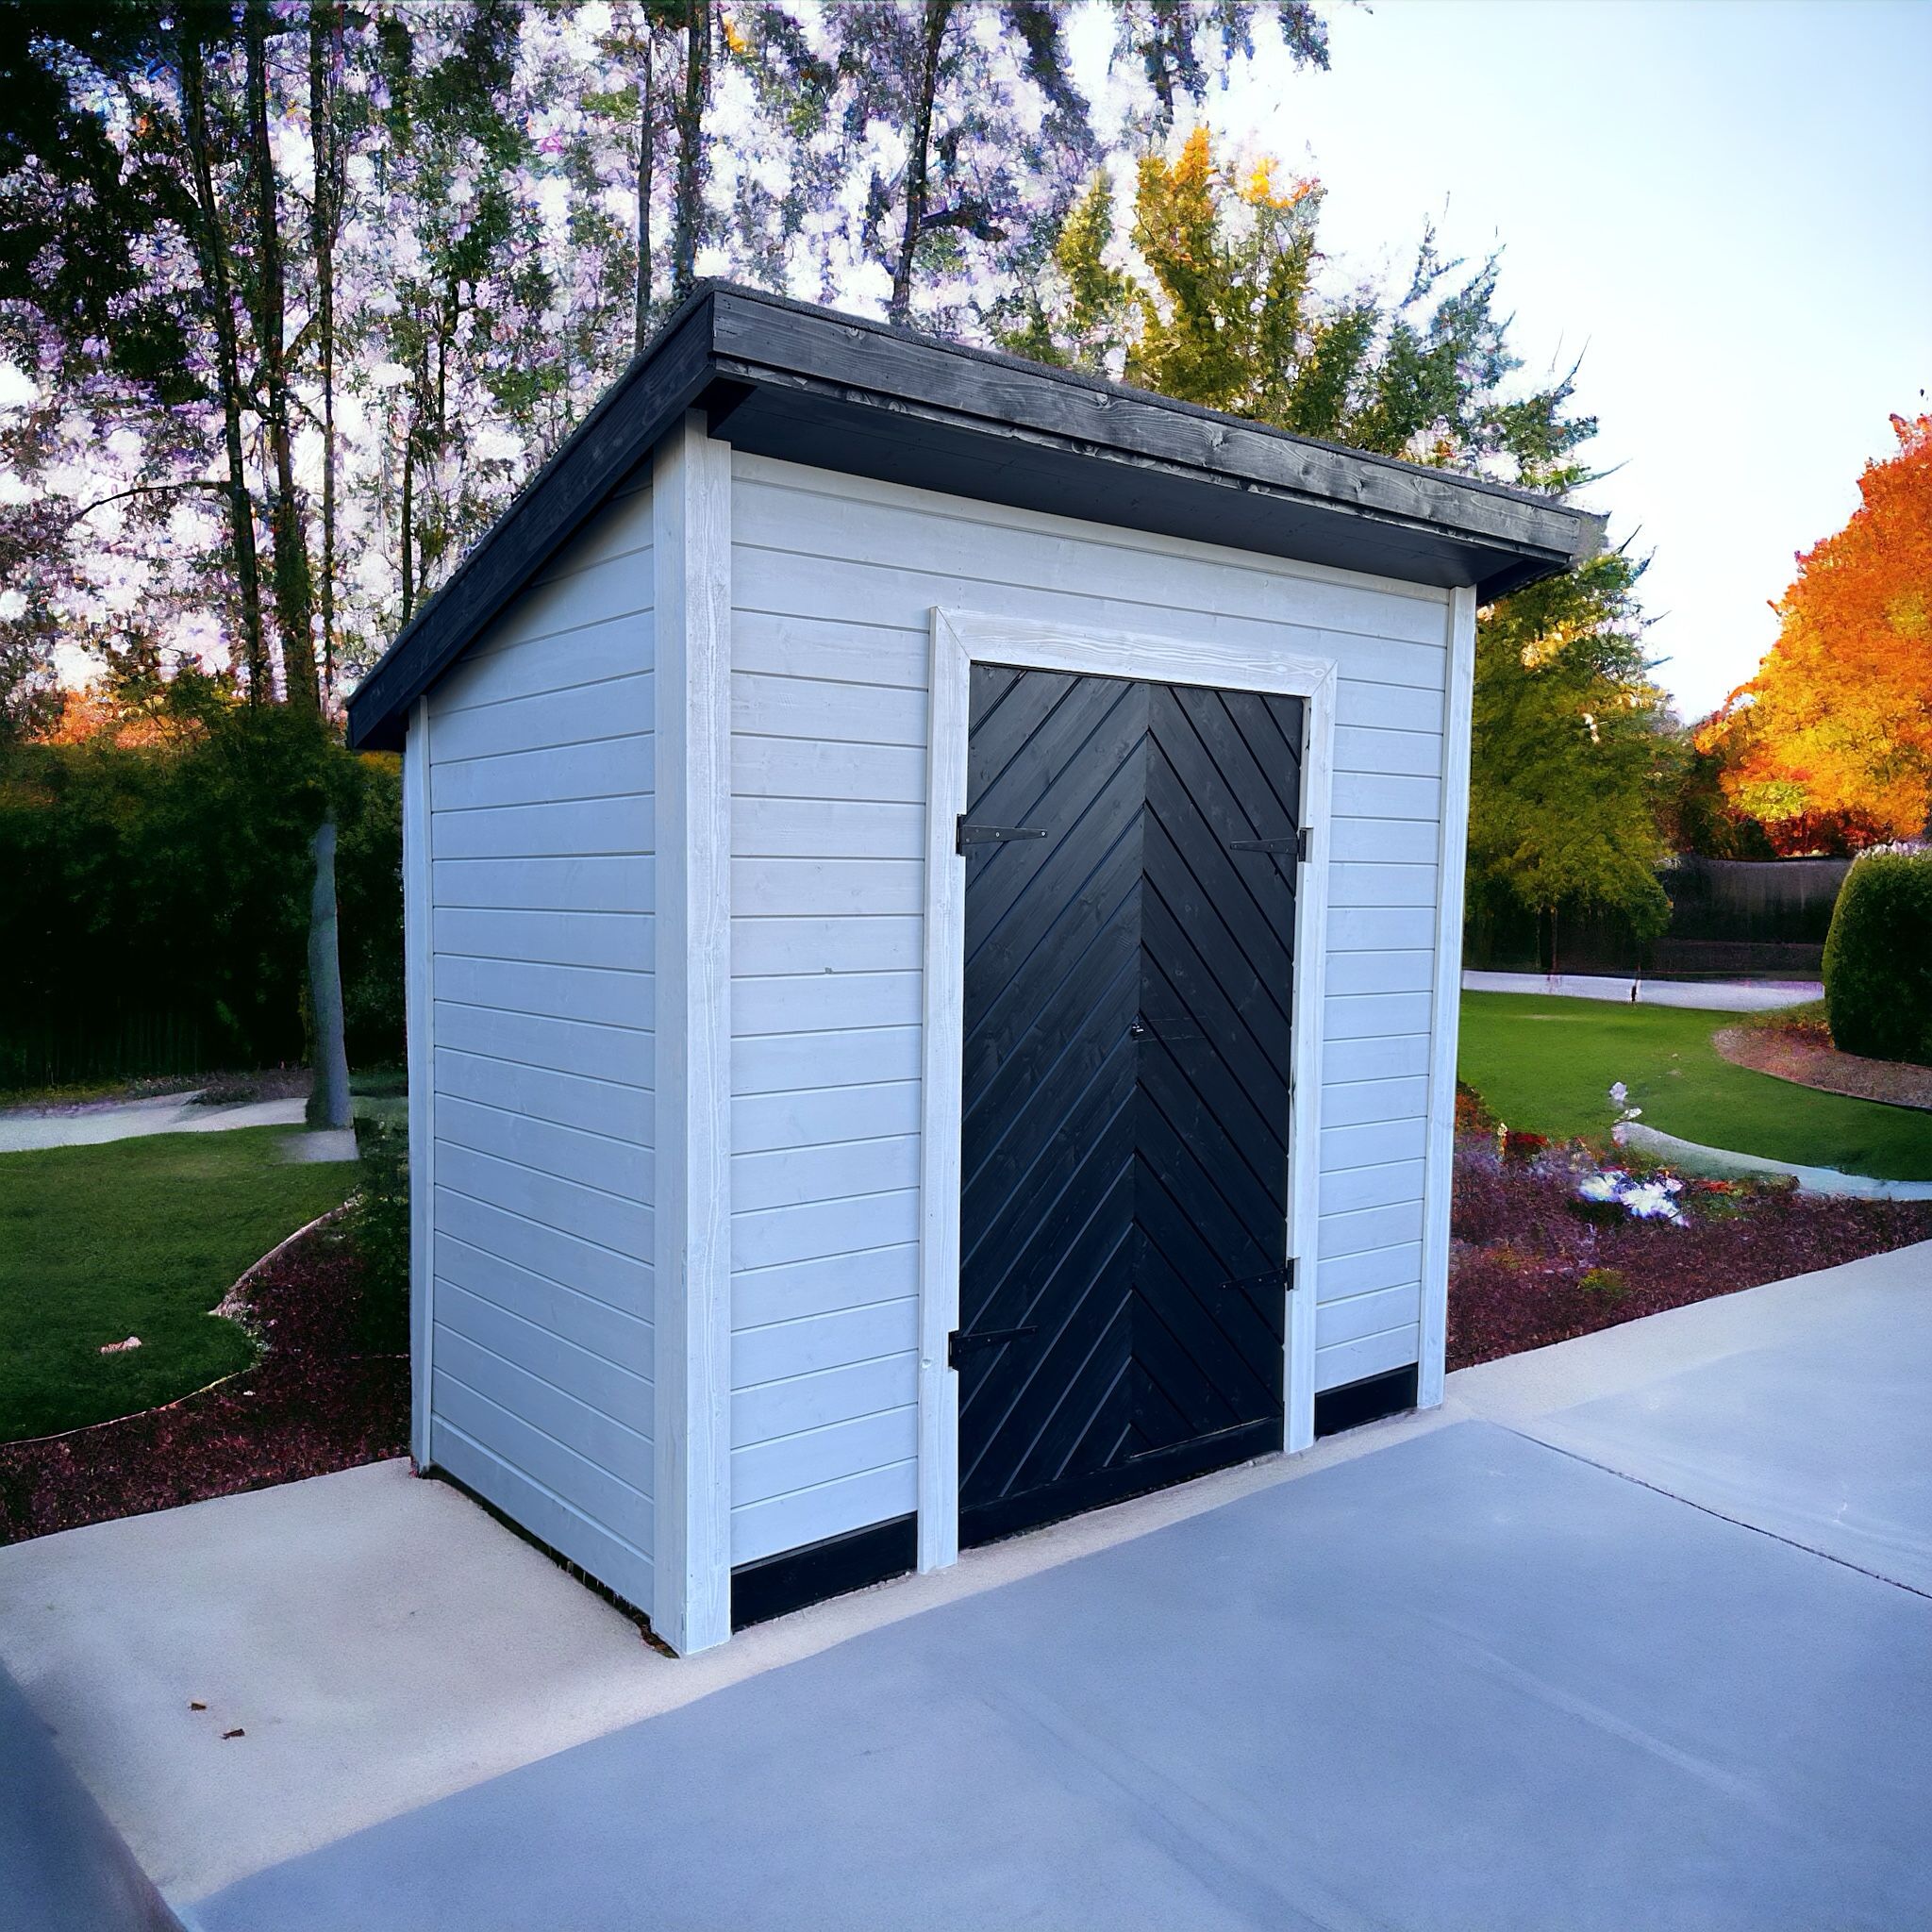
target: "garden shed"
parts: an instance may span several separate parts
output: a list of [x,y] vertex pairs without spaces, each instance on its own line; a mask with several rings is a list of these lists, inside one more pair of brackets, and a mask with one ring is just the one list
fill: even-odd
[[680,1652],[808,1598],[956,1557],[957,1549],[1441,1395],[1473,641],[1478,603],[1570,565],[1602,540],[1596,518],[1499,486],[1329,446],[1127,389],[718,283],[697,289],[402,635],[350,699],[351,742],[404,752],[413,1237],[414,1451],[641,1610]]

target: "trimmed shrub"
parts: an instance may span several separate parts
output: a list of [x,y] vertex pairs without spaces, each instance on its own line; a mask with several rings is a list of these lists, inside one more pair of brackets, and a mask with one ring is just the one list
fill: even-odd
[[1932,856],[1886,853],[1864,856],[1851,869],[1839,896],[1824,955],[1826,1010],[1833,1041],[1841,1051],[1932,1066]]

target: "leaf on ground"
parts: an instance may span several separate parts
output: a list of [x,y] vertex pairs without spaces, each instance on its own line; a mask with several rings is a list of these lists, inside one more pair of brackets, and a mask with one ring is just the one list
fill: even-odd
[[244,1737],[245,1733],[243,1727],[236,1727],[221,1733],[223,1740]]

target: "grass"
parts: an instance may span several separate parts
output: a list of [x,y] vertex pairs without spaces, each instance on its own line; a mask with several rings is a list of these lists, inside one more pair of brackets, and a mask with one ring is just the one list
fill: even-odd
[[[344,1200],[355,1185],[356,1163],[282,1164],[275,1150],[287,1129],[272,1127],[140,1138],[96,1145],[0,1155],[0,1441],[77,1427],[170,1401],[251,1363],[255,1349],[240,1327],[208,1314],[244,1269],[296,1228]],[[104,1357],[99,1348],[132,1335],[142,1338],[141,1349]]]
[[1932,1113],[1824,1093],[1730,1064],[1711,1048],[1710,1034],[1738,1016],[1687,1008],[1635,1006],[1561,997],[1473,992],[1462,995],[1459,1073],[1495,1117],[1512,1126],[1557,1137],[1607,1138],[1613,1115],[1607,1090],[1621,1078],[1648,1125],[1704,1145],[1890,1179],[1932,1179]]

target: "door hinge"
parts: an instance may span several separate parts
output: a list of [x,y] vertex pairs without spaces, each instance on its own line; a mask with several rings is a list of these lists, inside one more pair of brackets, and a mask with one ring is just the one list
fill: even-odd
[[948,1336],[947,1366],[957,1369],[960,1366],[960,1357],[977,1350],[993,1347],[1038,1333],[1037,1324],[994,1331],[967,1332],[955,1329]]
[[957,820],[956,834],[956,850],[963,855],[969,844],[992,843],[1046,838],[1045,828],[1013,827],[970,824],[963,813]]
[[1291,856],[1300,862],[1307,863],[1311,856],[1310,829],[1304,825],[1294,834],[1270,840],[1238,840],[1229,841],[1229,849],[1238,852],[1253,852],[1280,857]]

